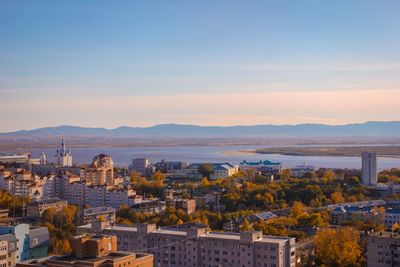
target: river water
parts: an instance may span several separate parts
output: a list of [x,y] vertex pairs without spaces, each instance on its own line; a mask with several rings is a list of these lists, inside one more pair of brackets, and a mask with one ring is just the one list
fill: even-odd
[[[229,162],[235,164],[239,164],[242,160],[253,161],[266,160],[282,162],[284,168],[294,167],[294,166],[305,163],[316,167],[335,168],[352,168],[361,169],[361,157],[319,156],[298,156],[271,154],[239,153],[238,151],[244,151],[267,147],[264,145],[233,145],[231,146],[182,146],[160,147],[112,147],[78,148],[71,148],[72,157],[74,162],[83,163],[90,163],[94,156],[101,153],[104,153],[112,156],[114,161],[114,166],[127,167],[130,163],[132,158],[147,158],[154,163],[163,159],[171,161],[185,161],[190,163],[201,162]],[[395,167],[400,168],[400,158],[378,157],[378,169],[381,170]],[[49,161],[54,162],[55,149],[41,149],[39,148],[32,151],[35,156],[41,152],[45,152]]]

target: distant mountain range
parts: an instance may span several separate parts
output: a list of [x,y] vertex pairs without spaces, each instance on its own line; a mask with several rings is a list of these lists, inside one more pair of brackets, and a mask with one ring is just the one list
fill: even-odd
[[244,126],[230,126],[226,127],[216,126],[205,126],[170,124],[162,124],[150,127],[133,127],[123,126],[113,129],[66,126],[48,127],[31,130],[23,130],[14,132],[0,133],[0,137],[54,137],[58,136],[97,137],[133,137],[137,136],[158,137],[325,137],[341,136],[386,137],[399,137],[400,133],[400,121],[382,122],[374,122],[370,122],[341,125],[309,124],[287,125],[266,125]]

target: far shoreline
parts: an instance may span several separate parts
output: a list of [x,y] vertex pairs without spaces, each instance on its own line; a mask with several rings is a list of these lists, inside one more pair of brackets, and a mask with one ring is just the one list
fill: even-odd
[[376,153],[378,157],[393,158],[400,158],[400,146],[352,146],[332,147],[320,146],[318,147],[278,147],[264,148],[253,150],[245,150],[237,151],[236,154],[263,154],[267,155],[274,154],[289,156],[318,156],[341,157],[361,157],[362,152],[366,151]]

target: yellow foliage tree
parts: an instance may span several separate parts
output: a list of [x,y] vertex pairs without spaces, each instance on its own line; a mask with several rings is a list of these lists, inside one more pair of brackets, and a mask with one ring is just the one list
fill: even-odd
[[343,196],[341,192],[335,191],[335,192],[331,194],[331,199],[333,203],[337,204],[345,202],[345,198]]
[[334,172],[333,171],[329,169],[328,171],[327,169],[323,175],[322,180],[323,183],[329,183],[334,181],[336,176]]
[[153,175],[153,179],[159,181],[163,181],[165,179],[165,175],[159,171],[155,172]]
[[291,207],[290,214],[295,218],[296,218],[306,213],[304,204],[300,201],[295,201],[293,204],[292,209]]
[[71,247],[69,241],[65,239],[61,240],[58,240],[55,245],[54,250],[55,253],[58,254],[66,254],[71,252]]
[[358,266],[362,258],[362,251],[359,242],[360,236],[358,231],[348,227],[346,227],[339,229],[326,229],[322,230],[317,233],[315,238],[316,252],[318,260],[323,264],[329,266]]
[[247,219],[244,219],[242,226],[241,225],[241,230],[244,231],[249,231],[253,229],[251,225]]
[[398,223],[394,223],[391,228],[392,231],[399,231],[400,229],[400,225]]

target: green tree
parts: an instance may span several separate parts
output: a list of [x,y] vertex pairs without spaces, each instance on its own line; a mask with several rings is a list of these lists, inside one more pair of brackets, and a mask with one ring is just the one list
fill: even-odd
[[198,170],[199,174],[200,174],[204,177],[205,177],[209,178],[211,174],[215,173],[214,172],[214,169],[212,164],[210,163],[204,163],[199,165]]

